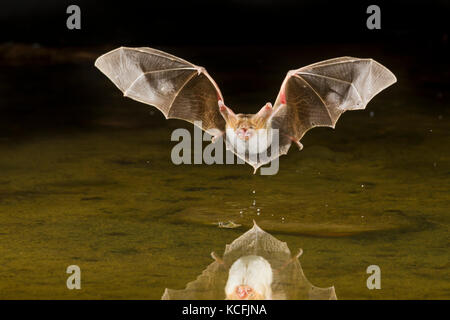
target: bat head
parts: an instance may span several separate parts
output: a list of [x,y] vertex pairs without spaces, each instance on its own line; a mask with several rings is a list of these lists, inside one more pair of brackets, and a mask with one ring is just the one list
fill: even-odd
[[260,300],[265,299],[267,300],[272,298],[272,292],[271,288],[273,273],[269,262],[261,256],[250,255],[242,257],[234,262],[229,271],[229,275],[225,289],[226,297],[229,300]]
[[235,114],[231,109],[224,105],[223,101],[219,99],[219,108],[222,115],[225,120],[227,125],[227,129],[232,129],[237,137],[243,141],[248,141],[257,134],[257,130],[266,129],[268,125],[268,120],[272,113],[272,106],[269,102],[264,106],[261,109],[258,113],[254,114]]

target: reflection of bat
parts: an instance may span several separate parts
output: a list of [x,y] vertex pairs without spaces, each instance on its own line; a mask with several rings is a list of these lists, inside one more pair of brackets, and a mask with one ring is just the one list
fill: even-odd
[[[138,101],[155,106],[168,118],[178,118],[194,123],[213,136],[213,140],[224,135],[227,148],[251,165],[256,169],[262,165],[286,153],[293,141],[301,149],[300,140],[309,129],[318,126],[334,127],[341,114],[348,110],[364,109],[369,101],[382,90],[396,82],[395,76],[386,68],[374,60],[344,57],[327,60],[298,69],[289,71],[283,82],[274,106],[268,103],[256,114],[236,114],[227,106],[217,85],[205,69],[167,53],[150,48],[131,48],[121,47],[103,55],[96,60],[95,64],[126,96]],[[276,135],[273,129],[278,130]]]
[[302,251],[293,257],[285,242],[281,242],[258,227],[255,222],[254,227],[226,246],[222,259],[212,252],[214,262],[210,264],[196,280],[187,284],[185,290],[176,290],[166,289],[161,299],[184,300],[256,299],[323,300],[337,299],[334,288],[319,288],[312,285],[305,276],[298,259]]
[[273,279],[273,272],[270,263],[261,256],[250,255],[242,257],[235,261],[231,267],[230,267],[228,279],[225,287],[226,299],[229,300],[272,300],[272,294],[271,287]]

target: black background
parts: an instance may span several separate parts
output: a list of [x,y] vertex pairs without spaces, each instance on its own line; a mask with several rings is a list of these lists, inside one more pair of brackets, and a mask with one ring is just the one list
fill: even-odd
[[[200,44],[205,45],[292,44],[368,42],[392,43],[397,46],[412,45],[417,46],[416,50],[429,49],[432,43],[439,44],[448,34],[448,17],[450,10],[450,1],[357,1],[289,0],[177,1],[143,1],[129,0],[120,2],[104,1],[46,1],[30,0],[4,2],[0,13],[1,41],[39,42],[44,45],[97,45],[101,43],[111,43],[117,45],[142,45],[143,40],[154,45]],[[71,3],[80,6],[82,13],[82,30],[74,32],[67,29],[65,23],[67,18],[66,9]],[[371,3],[380,6],[382,13],[382,29],[374,31],[366,29],[366,9]]]
[[[118,46],[147,46],[163,50],[205,67],[219,85],[227,103],[241,112],[253,112],[265,102],[275,99],[282,80],[288,70],[326,59],[345,55],[374,58],[393,71],[399,81],[392,89],[391,97],[412,95],[430,100],[419,105],[424,109],[439,108],[447,110],[450,83],[448,38],[450,1],[352,1],[294,0],[172,1],[48,1],[29,0],[2,2],[0,13],[0,119],[2,135],[16,136],[29,132],[32,128],[47,129],[85,126],[105,110],[112,115],[112,106],[129,110],[139,110],[140,114],[131,117],[142,118],[142,109],[125,107],[139,104],[122,98],[111,83],[92,65],[96,57]],[[370,30],[366,27],[367,7],[376,3],[381,9],[381,30]],[[68,30],[66,9],[71,3],[81,7],[81,30]],[[81,60],[71,55],[82,50],[89,52],[88,58]],[[161,125],[166,120],[160,116]]]

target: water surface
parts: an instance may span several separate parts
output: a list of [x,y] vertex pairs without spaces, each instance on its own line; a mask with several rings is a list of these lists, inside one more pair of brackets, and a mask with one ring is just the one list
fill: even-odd
[[[250,228],[254,219],[264,229],[288,244],[292,251],[302,247],[304,252],[300,260],[305,274],[314,285],[321,287],[335,286],[338,299],[421,299],[450,298],[449,264],[450,144],[448,104],[413,92],[400,73],[398,84],[374,98],[366,110],[344,113],[335,129],[317,128],[308,132],[302,141],[304,149],[300,152],[293,147],[287,156],[280,157],[280,171],[274,176],[253,175],[253,169],[247,165],[174,165],[170,160],[172,130],[182,126],[192,131],[192,126],[177,120],[166,121],[156,110],[125,99],[100,75],[90,78],[96,71],[90,66],[50,68],[27,85],[25,95],[11,95],[13,85],[25,74],[23,68],[5,69],[2,78],[14,79],[9,90],[3,79],[5,109],[22,108],[34,110],[25,125],[9,122],[0,139],[0,298],[64,299],[81,298],[160,299],[166,287],[180,289],[196,278],[211,261],[210,251],[222,253],[226,245]],[[55,115],[56,129],[38,129],[33,114],[41,121],[37,106],[53,105],[42,112],[50,116],[63,107],[69,115],[76,116],[78,107],[87,125],[80,127],[67,126]],[[80,266],[82,273],[82,290],[67,290],[65,269],[72,264]],[[382,274],[382,290],[367,290],[366,267],[379,264]],[[243,226],[233,229],[219,229],[216,223],[232,221]],[[65,73],[73,76],[67,79],[72,92],[57,85]],[[263,90],[253,94],[261,104],[271,99]],[[43,77],[54,86],[43,92],[38,77]],[[247,103],[249,96],[241,96],[242,108],[257,108]],[[84,100],[75,99],[75,88],[85,95]],[[32,103],[30,96],[42,98]],[[238,74],[240,80],[248,74]]]

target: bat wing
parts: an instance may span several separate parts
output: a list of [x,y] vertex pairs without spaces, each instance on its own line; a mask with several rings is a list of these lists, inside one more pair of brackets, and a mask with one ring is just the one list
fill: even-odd
[[394,74],[385,67],[372,59],[363,59],[351,57],[341,57],[320,62],[295,70],[289,71],[283,82],[274,107],[274,114],[272,118],[272,128],[278,129],[280,133],[280,155],[286,153],[293,141],[301,148],[300,140],[309,129],[319,126],[325,126],[334,127],[341,114],[348,110],[355,110],[364,109],[369,101],[379,92],[396,82]]
[[224,99],[217,85],[204,68],[195,65],[182,59],[161,51],[150,48],[134,48],[120,47],[101,56],[95,61],[95,66],[102,72],[122,91],[124,95],[137,101],[154,106],[160,110],[167,118],[175,118],[185,120],[198,125],[197,121],[201,121],[201,128],[210,134],[216,136],[225,130],[225,121],[219,111],[217,101]]

